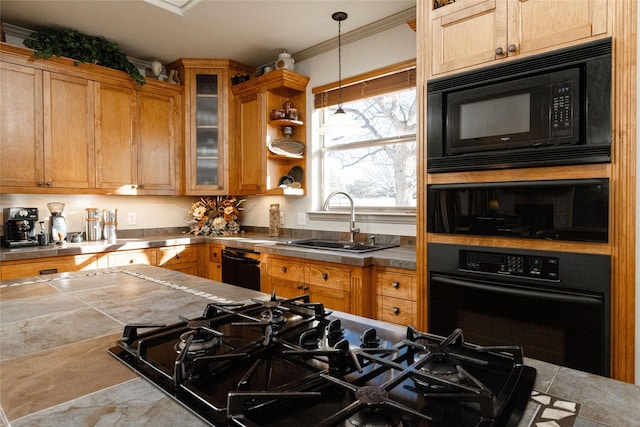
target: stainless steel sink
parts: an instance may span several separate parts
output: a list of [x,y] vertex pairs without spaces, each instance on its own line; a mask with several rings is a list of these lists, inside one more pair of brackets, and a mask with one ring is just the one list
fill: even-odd
[[356,242],[355,243],[344,241],[339,241],[315,239],[307,239],[303,240],[288,241],[281,243],[289,246],[302,247],[316,249],[323,249],[340,251],[361,253],[380,250],[400,246],[396,244],[381,245],[360,243]]

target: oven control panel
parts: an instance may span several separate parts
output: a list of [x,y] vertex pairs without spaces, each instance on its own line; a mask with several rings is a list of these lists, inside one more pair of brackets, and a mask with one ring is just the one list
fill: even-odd
[[459,269],[465,271],[470,271],[524,277],[538,279],[557,281],[560,279],[559,274],[559,259],[555,257],[530,255],[508,254],[492,252],[482,252],[462,250],[459,253]]

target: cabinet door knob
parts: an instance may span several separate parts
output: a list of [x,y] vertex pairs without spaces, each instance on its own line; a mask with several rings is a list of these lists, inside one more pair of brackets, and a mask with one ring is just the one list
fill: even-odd
[[327,273],[323,273],[322,276],[323,280],[326,281],[328,280],[328,275]]
[[179,259],[181,258],[181,255],[178,253],[176,253],[176,258]]
[[37,184],[38,187],[42,187],[44,184],[44,182],[42,181],[38,181]]
[[144,184],[141,184],[137,186],[137,188],[142,189],[144,189]]
[[508,46],[508,51],[511,52],[515,52],[517,50],[516,45],[512,44]]
[[298,290],[303,289],[303,285],[301,284],[300,283],[297,287]]
[[304,287],[303,285],[303,290],[305,290],[305,291],[309,289],[309,287],[305,285]]
[[499,55],[499,56],[504,54],[504,51],[502,47],[498,47],[497,49],[496,47],[495,54],[498,55]]
[[287,267],[282,267],[281,270],[284,274],[285,273],[287,272]]
[[52,183],[51,181],[47,181],[45,184],[46,187],[52,187]]
[[400,308],[398,307],[393,307],[393,312],[396,316],[397,315],[400,313]]
[[398,281],[394,281],[393,280],[392,285],[395,289],[398,289],[400,285]]

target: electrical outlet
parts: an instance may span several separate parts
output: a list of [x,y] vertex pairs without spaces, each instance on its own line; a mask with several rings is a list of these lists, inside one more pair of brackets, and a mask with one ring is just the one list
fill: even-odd
[[131,226],[136,225],[137,221],[137,217],[135,212],[129,212],[128,214],[127,221],[127,225]]
[[296,224],[299,225],[307,225],[307,216],[305,212],[298,212],[296,218]]

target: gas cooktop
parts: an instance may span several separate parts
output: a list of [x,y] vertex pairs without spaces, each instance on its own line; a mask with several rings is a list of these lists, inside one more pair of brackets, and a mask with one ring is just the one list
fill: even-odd
[[406,336],[396,341],[385,339],[361,317],[361,322],[345,322],[318,303],[311,303],[306,295],[291,299],[282,299],[273,294],[268,301],[255,300],[245,305],[208,304],[200,318],[183,318],[173,325],[131,324],[125,326],[122,338],[109,352],[204,420],[216,426],[402,426],[516,426],[521,416],[532,389],[536,370],[524,365],[522,349],[514,346],[482,347],[464,342],[462,330],[457,329],[446,337],[421,332],[410,326],[406,330]]

